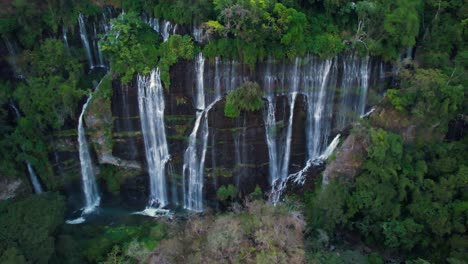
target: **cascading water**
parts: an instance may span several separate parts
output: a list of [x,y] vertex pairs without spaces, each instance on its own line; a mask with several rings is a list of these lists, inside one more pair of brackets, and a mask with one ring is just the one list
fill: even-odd
[[329,103],[326,99],[326,87],[332,64],[332,60],[325,60],[318,63],[313,62],[311,65],[309,74],[310,80],[308,89],[312,90],[307,93],[307,123],[306,127],[307,147],[308,158],[309,160],[317,158],[321,151],[322,145],[327,143],[329,129],[327,119],[325,116],[325,104]]
[[80,13],[78,18],[80,34],[81,39],[86,52],[87,59],[88,59],[90,69],[92,69],[94,66],[92,53],[90,45],[88,38],[88,34],[87,33],[83,15]]
[[95,174],[91,158],[89,151],[89,147],[88,142],[86,138],[84,126],[84,115],[89,103],[93,99],[91,94],[83,106],[82,111],[79,117],[78,130],[79,155],[80,161],[81,171],[83,186],[83,190],[85,197],[85,204],[84,208],[83,213],[86,214],[93,212],[100,203],[100,197],[95,177]]
[[[90,69],[93,69],[97,67],[103,68],[107,68],[100,46],[100,34],[105,34],[111,29],[110,20],[111,18],[117,15],[112,8],[105,8],[101,16],[94,18],[98,21],[93,22],[89,32],[87,31],[85,17],[81,14],[79,14],[78,18],[80,35],[86,54]],[[64,35],[64,41],[68,41],[65,39],[66,35]],[[66,31],[63,32],[66,34]]]
[[27,168],[29,173],[31,182],[33,187],[34,193],[39,194],[43,192],[43,191],[42,187],[34,170],[30,162],[26,161]]
[[381,62],[379,68],[379,81],[385,79],[386,77],[385,71],[385,67],[384,62]]
[[361,59],[361,63],[359,79],[359,84],[361,88],[360,93],[359,108],[359,112],[360,116],[365,114],[365,109],[366,105],[367,97],[369,82],[369,58],[367,55],[365,58]]
[[361,58],[353,53],[344,57],[342,64],[342,77],[340,85],[340,94],[341,98],[338,113],[336,120],[336,125],[339,130],[343,129],[348,123],[364,114],[366,105],[369,82],[370,71],[369,70],[369,57]]
[[141,17],[141,20],[153,29],[155,32],[160,33],[159,19],[153,17],[145,13],[143,13]]
[[193,28],[193,34],[192,32],[193,37],[196,42],[200,43],[202,42],[203,30],[203,29],[194,25]]
[[[99,41],[94,41],[94,48],[97,52],[98,65],[96,66],[100,67],[105,68],[105,66],[102,52],[100,46]],[[93,22],[94,36],[97,36],[98,34],[96,27],[96,26]]]
[[279,167],[281,166],[278,162],[277,137],[276,116],[275,117],[276,110],[276,106],[274,90],[274,83],[275,79],[271,71],[271,67],[272,61],[269,59],[264,77],[264,84],[266,92],[267,107],[264,113],[265,130],[268,150],[269,158],[269,179],[271,186],[281,177]]
[[[39,179],[33,168],[31,164],[28,160],[25,160],[25,162],[27,167],[34,193],[39,194],[43,192],[43,189],[39,181]],[[10,104],[10,106],[14,111],[17,119],[18,121],[21,116],[19,111],[13,103]]]
[[[332,128],[342,129],[349,122],[367,114],[365,113],[370,74],[369,57],[360,58],[352,54],[341,59],[323,60],[309,56],[304,59],[305,64],[299,68],[299,59],[296,60],[292,69],[288,71],[286,66],[272,74],[269,63],[263,76],[263,81],[266,92],[266,99],[268,103],[264,113],[265,126],[270,162],[269,167],[272,190],[270,199],[274,204],[278,201],[286,183],[292,179],[296,182],[301,182],[305,172],[312,166],[316,165],[327,155],[327,151],[337,144],[338,139],[333,140],[327,148]],[[288,175],[288,170],[291,152],[291,129],[294,116],[294,104],[298,93],[304,94],[307,102],[306,134],[307,150],[307,159],[305,167],[299,172]],[[279,85],[284,86],[285,81],[290,85],[285,92],[289,95],[288,99],[289,105],[289,118],[284,132],[285,142],[278,142],[279,138],[276,127],[275,98],[274,90],[276,85],[275,80],[279,80]],[[335,93],[341,96],[338,114],[334,117],[333,105]],[[336,125],[332,126],[332,120],[336,120]]]
[[189,137],[189,143],[184,155],[183,175],[184,177],[183,185],[184,191],[184,208],[195,211],[202,211],[203,209],[202,201],[203,183],[203,169],[201,166],[201,158],[197,150],[197,134],[204,112],[205,106],[205,102],[203,78],[205,60],[201,52],[197,57],[195,70],[197,75],[195,97],[196,119],[194,127]]
[[[338,145],[340,137],[339,133],[328,146],[320,156],[315,159],[309,159],[306,164],[304,168],[298,172],[289,175],[284,179],[280,181],[276,182],[276,184],[272,186],[272,189],[268,200],[274,204],[278,203],[287,186],[288,181],[298,185],[303,185],[305,182],[306,172],[308,172],[313,166],[317,166],[324,163],[328,158],[334,151]],[[324,184],[328,184],[328,179],[323,178],[322,180]]]
[[289,115],[284,148],[281,166],[279,179],[284,179],[288,175],[289,169],[289,164],[291,147],[292,135],[292,128],[294,117],[294,112],[295,104],[298,92],[300,79],[299,65],[300,59],[296,57],[293,69],[291,73],[291,77],[290,90],[291,92],[289,96]]
[[161,32],[162,38],[163,36],[163,41],[165,42],[169,39],[170,35],[170,31],[172,27],[172,25],[170,21],[165,21],[163,25],[163,30]]
[[69,49],[69,45],[68,40],[67,31],[66,27],[62,27],[62,35],[64,43],[67,49]]
[[289,169],[289,164],[291,151],[292,133],[292,129],[294,117],[294,111],[296,99],[299,91],[300,77],[299,65],[300,59],[296,58],[292,69],[290,73],[289,96],[288,95],[289,110],[288,123],[286,129],[285,139],[284,144],[279,145],[283,147],[277,153],[276,140],[276,128],[275,107],[272,87],[273,78],[271,75],[270,69],[268,66],[266,76],[264,81],[267,88],[267,98],[268,104],[267,113],[265,116],[265,123],[266,135],[269,153],[270,162],[269,166],[270,174],[270,179],[272,187],[272,191],[270,195],[270,201],[274,203],[278,201],[280,196],[275,195],[275,188],[285,185],[287,180]]
[[[220,92],[216,92],[214,97],[206,107],[206,103],[204,89],[204,69],[205,59],[201,53],[197,57],[195,66],[196,76],[195,107],[197,112],[194,127],[189,137],[189,143],[184,155],[183,174],[183,186],[184,208],[192,211],[199,212],[203,211],[203,191],[204,169],[208,140],[209,131],[208,122],[208,113],[215,103],[221,99]],[[201,145],[201,150],[196,147]],[[198,137],[198,133],[200,133],[200,138]],[[200,143],[196,142],[200,139]]]
[[166,164],[170,159],[166,137],[164,118],[164,107],[165,109],[163,88],[161,82],[159,69],[153,69],[149,76],[138,75],[138,100],[142,130],[143,134],[147,164],[150,181],[150,195],[147,208],[162,208],[168,204],[166,185]]

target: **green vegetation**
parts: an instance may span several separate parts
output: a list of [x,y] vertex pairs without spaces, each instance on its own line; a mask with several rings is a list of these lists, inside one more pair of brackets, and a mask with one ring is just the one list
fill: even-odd
[[257,83],[250,82],[246,82],[232,92],[228,93],[226,100],[224,111],[225,116],[233,118],[239,117],[241,111],[256,111],[261,109],[263,105],[262,96],[263,92]]
[[235,186],[231,184],[227,185],[229,186],[224,186],[224,185],[219,188],[217,192],[217,198],[221,201],[234,200],[237,196],[237,192],[238,192]]
[[48,133],[49,129],[58,129],[64,125],[65,120],[74,116],[80,99],[86,92],[80,88],[86,82],[83,78],[83,71],[79,61],[69,53],[62,42],[54,39],[48,39],[39,46],[33,50],[24,52],[22,58],[23,65],[22,70],[27,79],[15,83],[14,90],[11,94],[7,94],[8,100],[16,100],[23,115],[17,122],[15,130],[10,136],[13,141],[22,151],[16,153],[18,160],[29,160],[48,188],[57,188],[58,182],[53,177],[53,173],[48,157],[48,149],[47,145]]
[[64,197],[54,193],[48,193],[46,194],[30,196],[20,200],[17,199],[0,202],[0,236],[2,243],[0,243],[0,257],[1,263],[49,263],[55,249],[54,236],[57,232],[59,226],[63,223],[65,206]]
[[152,29],[141,21],[136,13],[126,13],[111,21],[112,27],[101,42],[102,49],[110,58],[112,71],[121,76],[123,84],[131,81],[136,73],[147,74],[154,68],[158,66],[161,71],[161,78],[168,88],[170,84],[169,71],[170,66],[177,62],[179,58],[189,59],[194,57],[193,43],[190,37],[186,36],[175,35],[171,36],[167,42],[160,44],[161,40],[159,35]]
[[[468,214],[466,191],[468,184],[468,140],[466,136],[458,141],[448,141],[442,140],[448,128],[448,122],[458,115],[466,112],[466,87],[438,71],[417,69],[413,71],[403,71],[400,89],[391,89],[380,113],[372,118],[367,128],[360,129],[359,133],[365,133],[369,135],[371,143],[363,164],[357,176],[351,179],[341,179],[333,181],[320,192],[307,196],[309,223],[313,230],[312,242],[312,259],[323,259],[323,248],[340,235],[353,233],[358,234],[366,245],[374,247],[377,252],[385,252],[403,259],[414,259],[423,258],[433,263],[461,263],[466,257],[466,221]],[[416,124],[412,137],[407,129]],[[318,239],[316,237],[326,237],[326,241]],[[383,122],[390,117],[392,122]]]
[[261,188],[257,185],[256,186],[253,192],[249,194],[249,198],[253,200],[261,200],[263,197],[263,193]]
[[449,77],[436,70],[430,69],[418,69],[414,73],[406,72],[402,74],[408,74],[408,76],[403,75],[403,83],[400,85],[406,89],[388,89],[387,94],[388,98],[393,107],[398,110],[410,115],[414,118],[420,120],[424,119],[428,121],[435,121],[442,120],[447,121],[455,117],[455,114],[460,111],[464,98],[464,89],[462,85],[454,85],[450,84]]
[[[101,224],[74,226],[63,225],[65,206],[64,197],[53,192],[32,196],[24,196],[0,202],[0,263],[145,263],[151,255],[153,262],[246,263],[381,263],[392,261],[410,263],[465,263],[467,258],[467,232],[468,140],[464,130],[456,140],[448,135],[449,124],[460,120],[466,128],[468,73],[468,5],[462,0],[356,0],[307,0],[159,0],[102,0],[38,1],[4,0],[0,16],[0,34],[5,42],[10,40],[16,48],[15,74],[2,67],[0,86],[0,179],[22,179],[24,184],[28,183],[24,161],[31,162],[47,191],[68,191],[63,183],[79,179],[79,165],[71,155],[61,162],[66,171],[60,177],[54,173],[51,162],[52,145],[61,151],[73,153],[73,146],[66,140],[56,141],[56,136],[76,138],[76,120],[84,98],[103,76],[98,70],[86,73],[87,63],[76,26],[78,14],[92,17],[100,14],[106,4],[126,11],[112,22],[112,27],[99,43],[111,67],[88,110],[107,123],[97,131],[87,130],[91,139],[99,133],[104,133],[106,150],[112,152],[113,121],[111,115],[112,79],[130,83],[137,73],[146,74],[158,66],[166,89],[171,88],[170,68],[180,60],[190,60],[200,50],[208,58],[235,59],[248,66],[253,76],[256,64],[271,56],[278,61],[290,60],[310,54],[323,58],[331,58],[346,52],[375,56],[399,66],[401,71],[376,113],[350,132],[358,134],[355,143],[366,137],[370,143],[363,148],[362,165],[354,177],[334,179],[326,186],[306,186],[302,205],[291,210],[301,198],[300,192],[275,208],[257,200],[239,206],[238,189],[226,182],[216,191],[223,208],[233,205],[233,211],[212,215],[208,214],[202,219],[191,217],[179,227],[159,221]],[[248,82],[227,95],[224,114],[235,119],[245,112],[259,111],[263,106],[262,91],[256,83]],[[140,20],[142,12],[189,28],[200,25],[204,30],[204,42],[196,47],[190,36],[173,35],[164,43],[159,35]],[[100,167],[99,179],[111,194],[118,196],[122,184],[133,172],[106,165]],[[180,139],[187,133],[189,116],[165,116],[176,134],[171,139]],[[217,166],[206,172],[211,177],[227,182],[233,171]],[[415,60],[399,60],[400,55],[416,47]],[[186,107],[190,99],[178,93],[175,99],[177,106]],[[248,198],[254,200],[265,198],[258,185]],[[69,32],[69,48],[63,44],[62,29]],[[117,136],[136,136],[138,132],[120,132]],[[17,106],[21,116],[17,119],[10,104]],[[301,214],[301,209],[306,216],[307,228]],[[335,153],[327,162],[333,163]],[[173,174],[178,182],[182,176]]]
[[[59,263],[124,263],[138,263],[144,261],[161,240],[167,238],[168,228],[167,224],[162,222],[158,223],[150,221],[142,223],[122,223],[118,225],[94,225],[72,226],[64,226],[61,234],[58,238],[57,244],[56,259]],[[117,258],[122,262],[111,262]]]
[[102,51],[111,59],[111,67],[112,71],[121,76],[123,83],[127,83],[133,79],[135,73],[147,74],[157,65],[158,51],[158,45],[160,41],[160,37],[148,26],[141,21],[136,13],[126,13],[111,21],[112,27],[101,42]]

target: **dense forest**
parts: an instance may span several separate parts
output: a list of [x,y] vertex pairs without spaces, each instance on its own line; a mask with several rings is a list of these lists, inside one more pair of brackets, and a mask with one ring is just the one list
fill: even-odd
[[462,264],[468,261],[468,10],[467,0],[140,0],[3,0],[0,5],[0,133],[0,264],[27,263],[438,263]]

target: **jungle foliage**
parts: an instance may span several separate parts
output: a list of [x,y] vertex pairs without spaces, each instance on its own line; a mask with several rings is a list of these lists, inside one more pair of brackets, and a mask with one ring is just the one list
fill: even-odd
[[[466,224],[468,212],[466,191],[468,187],[468,139],[466,135],[459,140],[446,140],[443,135],[447,133],[449,121],[466,113],[466,104],[467,88],[458,81],[436,70],[416,69],[402,72],[400,88],[388,90],[387,102],[382,105],[384,110],[380,116],[395,110],[401,114],[391,117],[409,119],[408,124],[401,122],[399,127],[387,127],[374,120],[385,119],[384,115],[373,120],[363,129],[358,132],[368,134],[371,144],[359,173],[354,178],[334,180],[322,190],[308,197],[309,224],[314,229],[312,237],[321,235],[327,237],[326,243],[313,238],[314,247],[317,252],[313,257],[319,257],[322,248],[340,234],[357,234],[363,242],[378,251],[384,251],[404,259],[424,258],[432,263],[460,263],[467,258],[466,247],[468,240],[466,233]],[[407,126],[417,125],[415,139],[407,135]]]
[[229,93],[226,98],[226,101],[224,111],[226,117],[235,118],[240,116],[241,111],[256,111],[261,109],[263,105],[262,97],[263,93],[258,84],[253,82],[246,82],[235,90]]
[[159,67],[161,72],[161,78],[168,88],[170,84],[169,71],[170,67],[180,58],[189,59],[194,57],[194,49],[193,42],[189,36],[172,35],[167,42],[161,44],[161,37],[152,29],[141,21],[136,13],[126,13],[111,21],[111,29],[101,42],[102,49],[110,58],[112,71],[121,77],[123,84],[127,83],[131,81],[136,73],[147,74],[155,67]]
[[55,251],[55,236],[59,228],[63,222],[65,206],[64,197],[54,193],[48,193],[46,194],[30,196],[23,199],[8,200],[0,202],[0,236],[2,243],[0,243],[0,263],[48,263]]
[[[226,258],[232,261],[265,263],[307,260],[312,263],[383,263],[382,254],[409,263],[461,263],[468,258],[466,252],[468,149],[466,135],[457,141],[446,137],[449,122],[466,119],[468,76],[468,5],[463,0],[363,0],[355,1],[333,0],[159,0],[105,0],[37,1],[13,0],[2,2],[0,13],[0,34],[5,45],[2,55],[6,54],[11,43],[12,53],[1,58],[0,105],[0,177],[26,179],[25,161],[31,162],[48,191],[63,189],[63,179],[55,176],[49,158],[53,133],[75,123],[83,99],[102,77],[102,73],[86,72],[87,66],[84,48],[71,42],[69,48],[63,44],[63,31],[69,31],[79,38],[76,27],[78,14],[90,17],[100,14],[105,6],[126,10],[124,14],[112,20],[112,27],[100,42],[111,70],[105,91],[111,92],[111,78],[119,78],[125,83],[131,82],[137,73],[146,74],[158,66],[166,88],[170,89],[170,68],[181,59],[191,59],[200,50],[208,58],[220,57],[238,60],[254,71],[257,63],[269,57],[279,60],[291,60],[309,53],[322,58],[331,58],[348,51],[376,56],[399,65],[401,55],[416,49],[415,59],[403,61],[407,69],[402,69],[395,86],[388,90],[382,107],[390,117],[385,115],[364,122],[360,133],[365,133],[372,141],[356,178],[333,181],[322,190],[304,195],[308,229],[300,215],[281,206],[273,208],[259,202],[247,204],[244,212],[234,212],[202,220],[190,220],[175,238],[170,238],[165,224],[101,226],[84,226],[76,229],[63,226],[64,198],[54,193],[16,198],[0,203],[0,263],[73,263],[94,262],[113,263],[145,261],[158,244],[154,257],[159,260],[183,260],[215,261]],[[225,116],[238,117],[242,111],[257,111],[263,106],[259,84],[246,83],[226,96]],[[196,26],[204,29],[203,42],[196,47],[190,36],[172,35],[166,42],[139,18],[142,13],[175,22],[189,29]],[[104,168],[102,177],[109,191],[117,195],[123,177],[115,177],[116,172]],[[218,197],[222,202],[233,200],[238,191],[230,185],[219,188]],[[406,135],[410,124],[416,127],[413,141]],[[366,250],[354,250],[357,244],[366,244]],[[336,252],[328,249],[342,241]],[[303,230],[307,230],[307,242],[302,241]],[[258,189],[254,197],[263,197]]]

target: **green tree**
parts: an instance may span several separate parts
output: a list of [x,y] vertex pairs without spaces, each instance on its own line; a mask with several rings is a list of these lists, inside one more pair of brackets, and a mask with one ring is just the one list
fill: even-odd
[[[58,228],[63,222],[65,206],[64,198],[58,194],[54,193],[45,193],[45,194],[30,196],[23,199],[8,200],[0,203],[0,236],[3,242],[0,245],[0,255],[8,256],[17,255],[16,259],[21,259],[21,254],[25,257],[27,261],[34,263],[47,263],[54,252],[54,235]],[[15,247],[18,251],[13,254],[11,249]]]
[[160,42],[160,37],[147,25],[140,20],[136,13],[128,13],[122,14],[117,18],[111,20],[112,27],[107,33],[104,39],[100,43],[103,51],[110,59],[112,71],[121,76],[123,83],[127,83],[132,80],[136,73],[148,74],[152,68],[156,67],[158,60],[158,46]]
[[384,37],[380,42],[384,50],[381,53],[388,58],[397,58],[401,51],[406,49],[415,45],[417,36],[419,32],[419,22],[420,24],[419,13],[421,4],[420,0],[411,0],[407,1],[403,0],[397,0],[394,7],[387,13],[385,15],[383,26],[385,33]]
[[121,76],[122,82],[127,83],[131,81],[136,73],[147,75],[154,67],[159,67],[161,72],[161,77],[167,88],[170,86],[169,68],[181,58],[188,59],[194,57],[194,48],[192,39],[188,36],[172,35],[166,42],[161,44],[161,40],[158,34],[147,25],[140,21],[136,13],[125,13],[112,20],[112,28],[101,42],[102,49],[110,58],[112,71]]
[[452,118],[460,111],[464,98],[467,89],[460,85],[451,85],[448,77],[438,70],[426,69],[417,69],[414,73],[408,72],[404,73],[400,90],[388,89],[388,98],[390,102],[397,110],[404,111],[420,120],[425,120],[429,122],[442,121],[446,122]]
[[18,101],[20,109],[24,112],[25,116],[34,122],[37,127],[35,128],[44,129],[50,127],[56,129],[62,126],[66,118],[74,116],[74,111],[78,103],[84,92],[78,88],[79,81],[83,74],[82,66],[76,58],[72,57],[64,45],[62,41],[54,39],[47,39],[37,48],[31,52],[25,52],[24,58],[28,63],[25,68],[25,72],[26,80],[18,85],[14,92],[14,97]]
[[242,111],[255,111],[259,110],[263,106],[263,102],[261,98],[263,93],[257,83],[250,82],[246,82],[235,90],[231,92],[227,95],[225,105],[224,112],[227,117],[234,118],[238,117]]

